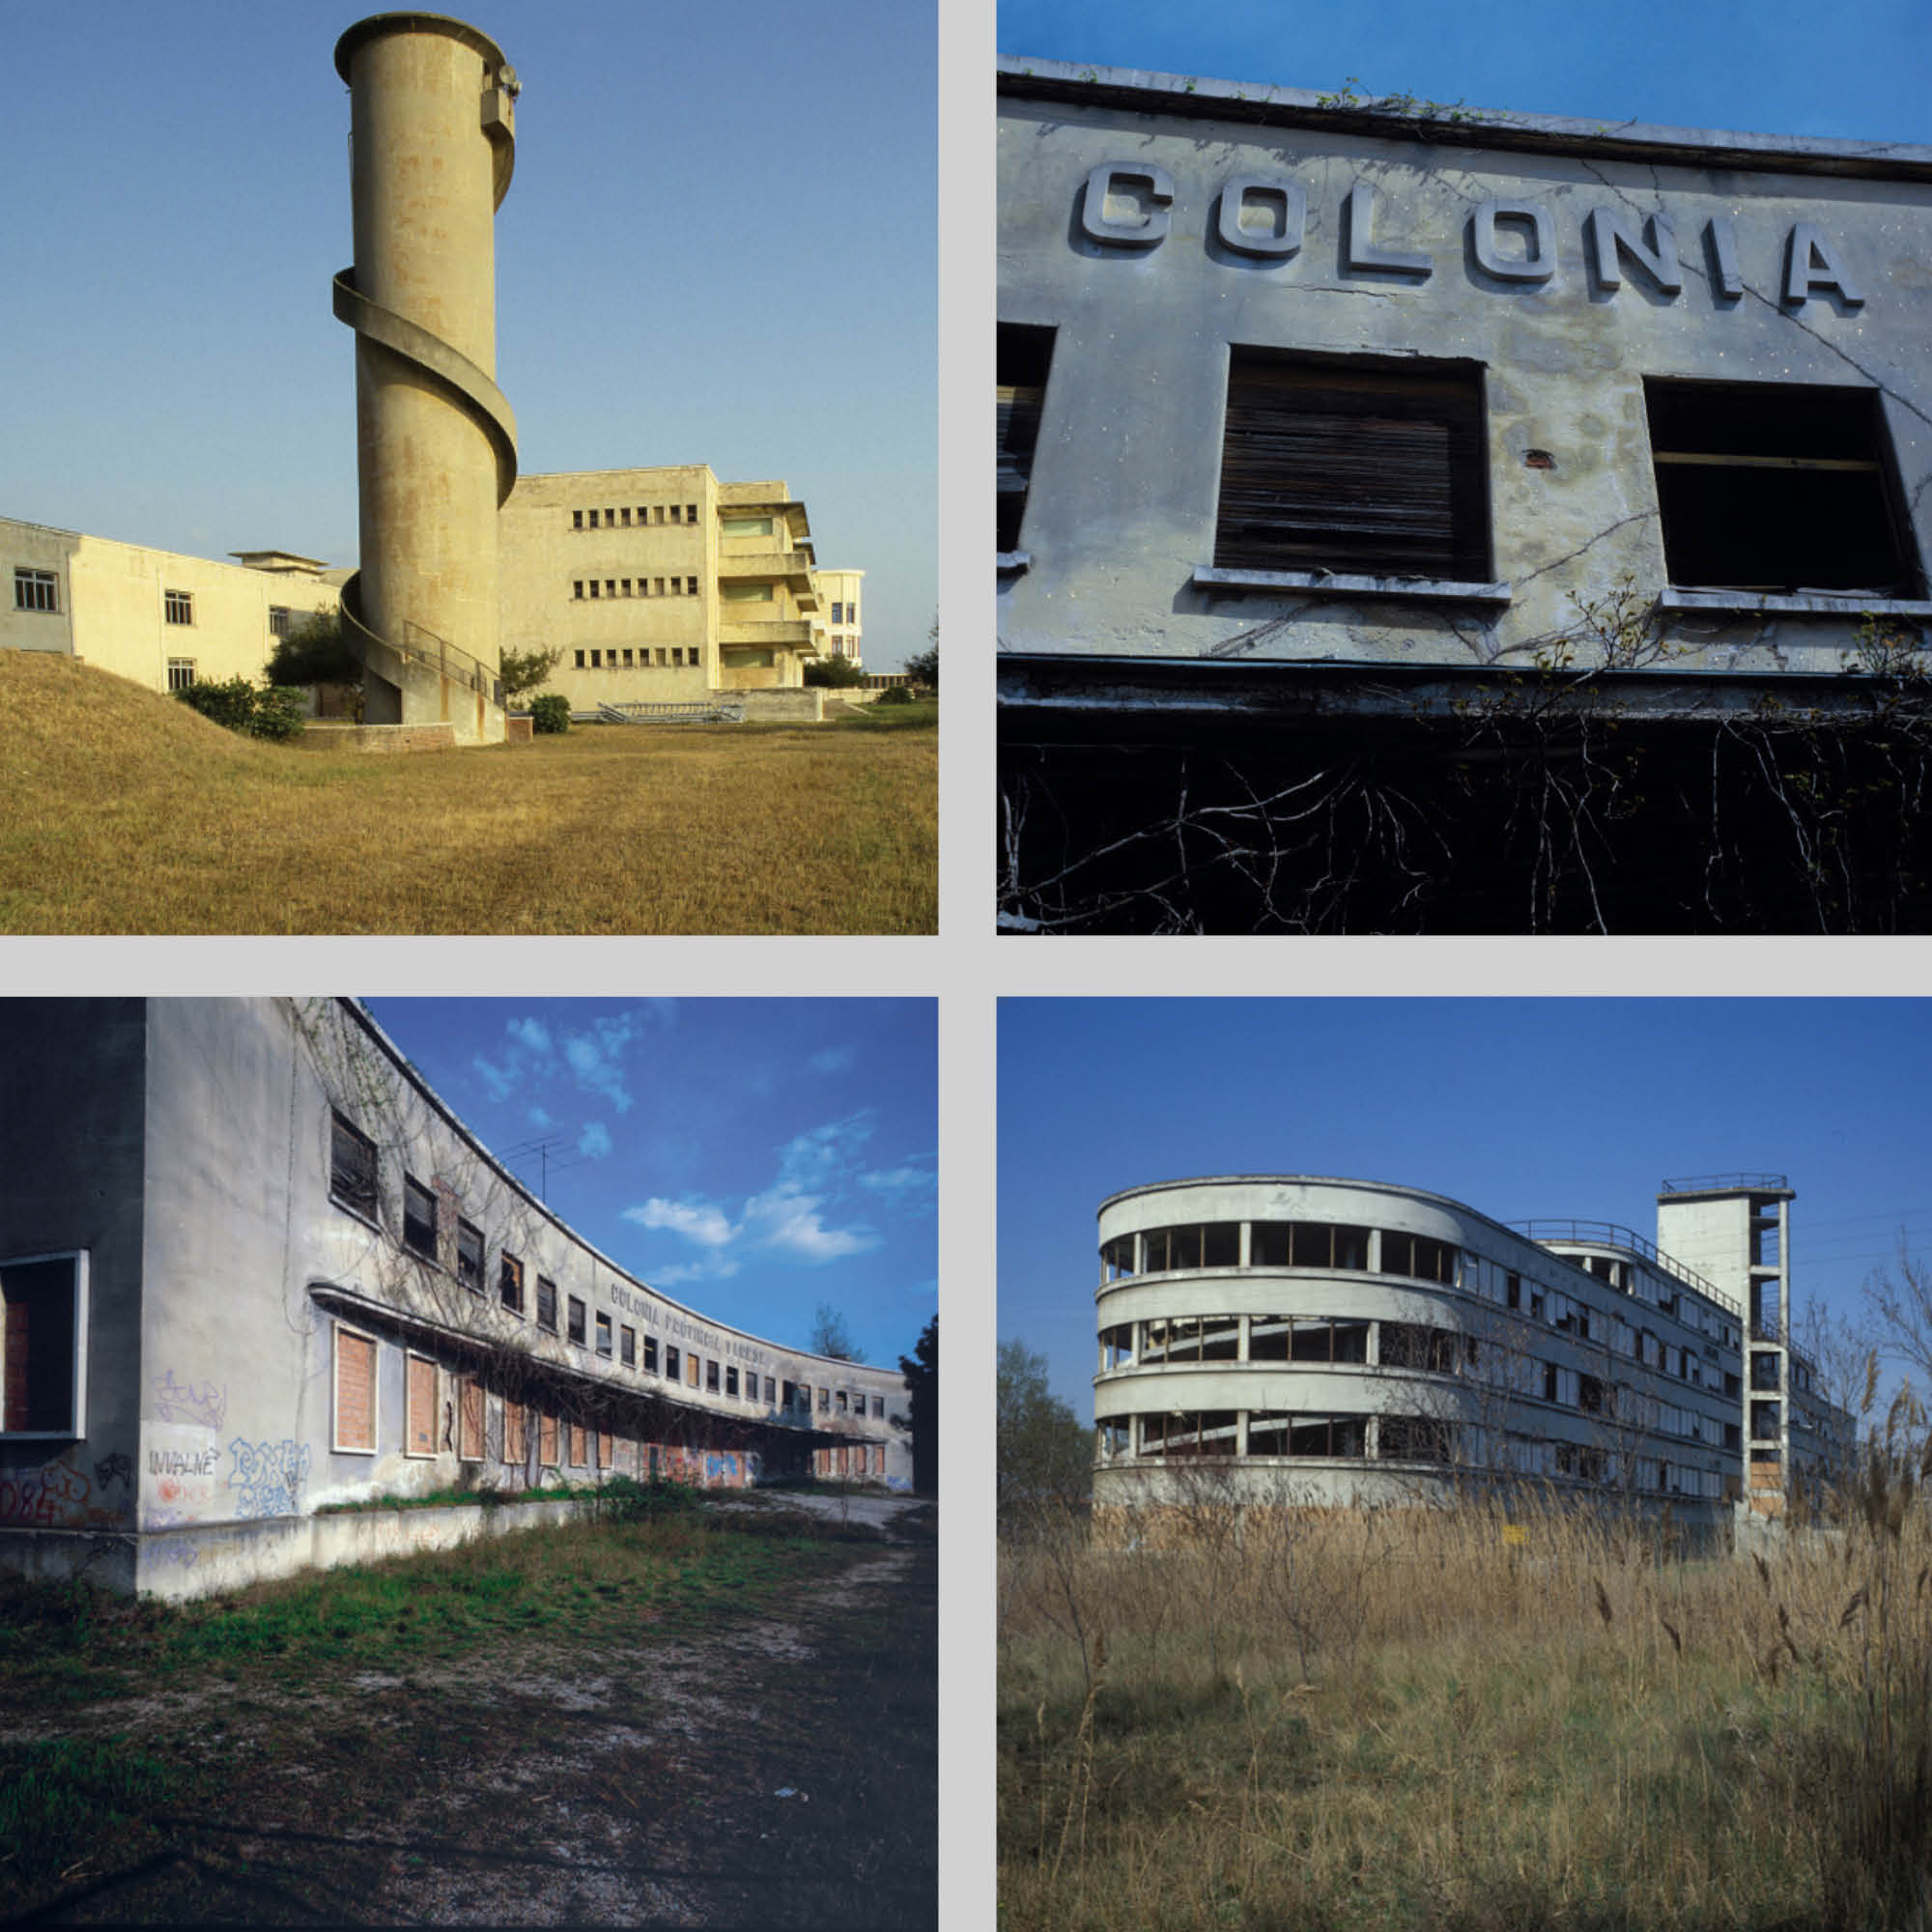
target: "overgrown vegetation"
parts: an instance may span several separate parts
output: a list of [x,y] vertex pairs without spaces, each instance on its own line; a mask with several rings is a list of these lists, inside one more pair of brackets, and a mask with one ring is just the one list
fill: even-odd
[[537,734],[561,734],[568,731],[570,724],[570,706],[568,698],[561,694],[547,693],[532,699],[529,708],[533,723],[533,732]]
[[1932,1896],[1932,1532],[1916,1490],[1932,1458],[1909,1395],[1895,1408],[1834,1528],[1766,1539],[1762,1553],[1673,1561],[1658,1525],[1583,1516],[1529,1494],[1502,1504],[1362,1512],[1198,1510],[1188,1539],[1163,1547],[1125,1521],[1092,1542],[1070,1517],[1002,1544],[1000,1571],[999,1795],[1002,1922],[1011,1927],[1772,1927],[1837,1932],[1924,1924]]
[[60,933],[905,933],[936,930],[937,733],[930,729],[754,724],[595,730],[458,754],[374,757],[326,749],[257,744],[214,730],[161,696],[47,653],[0,652],[0,708],[8,717],[9,801],[0,814],[0,931]]
[[234,679],[200,681],[180,689],[173,694],[178,701],[210,721],[239,734],[272,741],[285,741],[300,736],[305,724],[305,699],[301,692],[272,684],[257,686],[249,679],[238,676]]

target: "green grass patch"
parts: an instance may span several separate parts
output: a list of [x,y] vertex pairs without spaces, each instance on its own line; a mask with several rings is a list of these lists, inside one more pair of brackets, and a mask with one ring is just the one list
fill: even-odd
[[131,1822],[159,1805],[177,1801],[189,1781],[184,1772],[116,1738],[0,1744],[0,1861],[17,1884],[59,1876],[102,1843],[124,1844]]

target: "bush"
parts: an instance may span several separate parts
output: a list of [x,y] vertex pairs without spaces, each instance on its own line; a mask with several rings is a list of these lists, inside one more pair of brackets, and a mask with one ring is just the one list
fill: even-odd
[[912,690],[908,687],[896,686],[886,689],[875,701],[878,705],[900,705],[909,704],[915,701]]
[[560,733],[568,730],[570,723],[570,707],[568,698],[559,694],[548,693],[533,698],[529,707],[533,722],[533,731],[540,734]]
[[362,662],[344,637],[338,613],[320,611],[294,627],[290,636],[277,640],[267,668],[270,685],[296,687],[326,685],[361,686],[363,671]]
[[835,656],[830,658],[815,660],[805,667],[804,682],[807,687],[848,688],[863,686],[867,673],[849,658]]
[[299,692],[270,685],[258,688],[247,678],[239,677],[228,680],[197,682],[174,694],[178,699],[203,716],[232,731],[272,740],[287,740],[301,734],[305,721],[305,699]]

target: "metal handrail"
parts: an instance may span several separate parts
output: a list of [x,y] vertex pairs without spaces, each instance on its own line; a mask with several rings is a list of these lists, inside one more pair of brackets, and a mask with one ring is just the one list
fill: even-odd
[[1732,1173],[1662,1180],[1660,1187],[1661,1194],[1740,1191],[1788,1191],[1788,1177],[1782,1174]]
[[1604,1222],[1567,1220],[1533,1220],[1511,1223],[1512,1229],[1544,1246],[1551,1239],[1630,1249],[1730,1312],[1740,1313],[1735,1300],[1694,1270],[1657,1248],[1655,1244],[1627,1227]]

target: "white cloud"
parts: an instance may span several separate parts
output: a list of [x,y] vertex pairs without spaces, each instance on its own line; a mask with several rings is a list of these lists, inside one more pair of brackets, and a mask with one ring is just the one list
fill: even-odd
[[849,1043],[824,1049],[810,1056],[807,1063],[810,1071],[820,1074],[830,1074],[847,1070],[855,1064],[856,1051]]
[[552,1043],[548,1030],[540,1019],[530,1018],[509,1021],[506,1031],[512,1040],[535,1053],[547,1055],[551,1051]]
[[621,1217],[645,1228],[666,1230],[700,1245],[715,1248],[722,1247],[733,1240],[738,1232],[724,1211],[711,1203],[690,1199],[674,1202],[655,1196],[641,1205],[622,1210]]
[[610,1155],[612,1151],[612,1140],[610,1131],[602,1122],[592,1122],[583,1128],[577,1143],[577,1152],[595,1158],[601,1158]]
[[493,1102],[501,1102],[515,1090],[521,1069],[515,1056],[511,1055],[506,1065],[498,1065],[478,1055],[472,1059],[473,1069],[483,1081]]
[[564,1055],[582,1089],[604,1095],[620,1114],[629,1111],[633,1099],[625,1085],[620,1063],[626,1049],[638,1034],[638,1021],[635,1013],[627,1012],[616,1018],[603,1017],[593,1022],[590,1032],[566,1037]]
[[528,1123],[540,1129],[546,1129],[554,1124],[552,1117],[541,1105],[532,1105],[527,1112]]
[[898,1203],[910,1204],[919,1197],[929,1197],[936,1194],[937,1175],[932,1169],[910,1165],[902,1165],[895,1168],[864,1172],[857,1177],[857,1184],[862,1188]]

